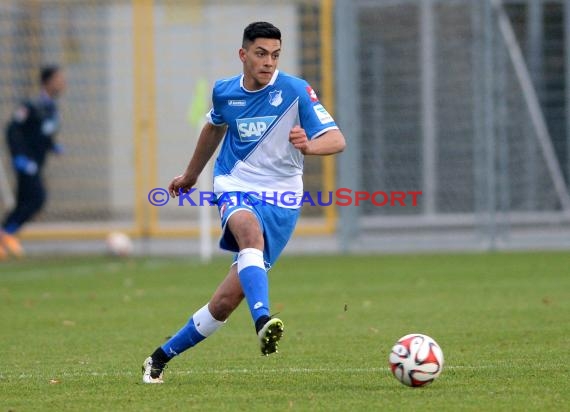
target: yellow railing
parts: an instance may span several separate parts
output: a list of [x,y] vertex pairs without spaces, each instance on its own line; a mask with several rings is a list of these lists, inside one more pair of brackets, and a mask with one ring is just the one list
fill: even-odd
[[[321,0],[320,24],[321,56],[321,77],[323,96],[322,100],[324,105],[334,116],[335,112],[334,66],[334,32],[333,28],[334,16],[334,0]],[[336,158],[331,156],[322,157],[323,167],[323,188],[325,192],[334,192],[336,187]],[[336,226],[337,215],[335,207],[331,206],[324,209],[325,219],[324,232],[329,233],[334,233]]]
[[151,206],[143,194],[151,188],[156,187],[157,165],[156,153],[157,149],[156,137],[157,133],[156,120],[156,92],[155,49],[154,0],[132,0],[133,14],[133,57],[134,61],[133,96],[134,145],[136,169],[135,174],[135,223],[136,231],[145,237],[151,234],[157,229],[157,208]]

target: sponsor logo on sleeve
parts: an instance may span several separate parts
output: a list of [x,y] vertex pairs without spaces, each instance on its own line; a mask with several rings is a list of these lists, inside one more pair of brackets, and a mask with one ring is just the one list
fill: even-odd
[[329,123],[334,122],[334,120],[330,114],[327,111],[321,104],[317,104],[313,106],[313,108],[317,116],[322,124],[326,124]]
[[56,132],[58,127],[57,125],[57,121],[53,119],[46,119],[42,124],[42,133],[47,136],[52,135]]

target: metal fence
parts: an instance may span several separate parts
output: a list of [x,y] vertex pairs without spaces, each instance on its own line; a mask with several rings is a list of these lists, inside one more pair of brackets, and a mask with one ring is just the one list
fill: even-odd
[[[203,85],[241,70],[235,55],[243,27],[252,20],[267,19],[281,27],[285,35],[281,69],[309,79],[347,136],[347,151],[336,158],[306,160],[305,188],[329,191],[342,187],[357,191],[422,191],[418,204],[377,206],[370,202],[348,207],[305,207],[299,233],[332,235],[336,227],[342,250],[382,250],[399,236],[409,250],[438,243],[445,234],[448,246],[455,247],[460,237],[468,245],[485,248],[515,245],[524,230],[532,244],[540,246],[541,236],[570,226],[568,187],[570,171],[570,1],[522,0],[343,0],[245,1],[121,0],[87,1],[55,0],[22,2],[13,0],[0,3],[0,117],[6,120],[18,100],[35,92],[36,67],[49,60],[63,63],[69,78],[69,90],[62,102],[64,130],[60,138],[68,150],[64,158],[52,160],[47,174],[51,197],[46,211],[24,233],[29,238],[100,237],[117,227],[137,236],[195,236],[199,231],[201,217],[197,210],[186,208],[151,208],[145,196],[150,187],[165,185],[185,164],[196,142],[196,128],[190,121],[191,108]],[[2,181],[11,180],[4,147],[0,151]],[[387,234],[384,245],[375,241]]]
[[[327,105],[333,105],[332,72],[323,66],[332,60],[332,10],[330,1],[301,0],[288,2],[252,0],[237,2],[225,0],[207,2],[178,0],[75,0],[14,1],[0,3],[0,117],[5,123],[19,100],[37,93],[37,72],[41,63],[58,62],[65,68],[69,87],[61,102],[63,130],[59,138],[66,148],[65,156],[51,159],[45,174],[49,189],[49,201],[45,210],[22,234],[28,238],[72,238],[101,237],[110,231],[120,229],[136,236],[197,236],[203,216],[197,208],[170,205],[160,208],[152,207],[147,200],[148,191],[156,186],[165,187],[172,177],[183,171],[195,146],[199,127],[205,122],[205,114],[210,105],[210,91],[215,79],[232,76],[242,70],[236,51],[240,48],[243,29],[253,18],[273,21],[283,31],[284,49],[281,60],[281,70],[308,78]],[[307,159],[305,184],[308,191],[334,186],[334,159]],[[334,210],[312,207],[304,210],[299,233],[332,233],[334,229]],[[12,182],[6,147],[2,142],[0,153],[3,188]],[[0,195],[0,214],[6,210],[5,190]],[[192,114],[194,104],[204,111],[197,121]],[[217,212],[211,207],[205,214],[217,220]],[[210,188],[211,177],[205,175],[205,188]]]
[[[570,69],[566,60],[570,50],[568,39],[568,2],[536,1],[405,0],[397,1],[357,1],[337,1],[336,12],[343,22],[337,26],[337,56],[338,118],[351,140],[347,153],[342,157],[339,165],[341,186],[368,191],[423,191],[418,205],[377,207],[369,201],[360,207],[340,208],[340,233],[344,250],[357,249],[362,245],[356,241],[364,234],[430,229],[436,235],[461,228],[463,237],[473,244],[491,248],[512,243],[518,228],[532,225],[542,231],[569,222],[568,170],[570,151],[568,132],[568,84]],[[414,237],[405,238],[413,249]]]

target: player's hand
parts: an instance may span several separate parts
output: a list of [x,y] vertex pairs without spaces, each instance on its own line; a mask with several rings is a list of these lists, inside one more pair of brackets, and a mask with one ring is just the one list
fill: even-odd
[[197,178],[193,178],[186,174],[184,174],[174,178],[171,182],[168,187],[168,191],[171,197],[174,198],[180,195],[180,190],[189,191],[196,183]]
[[296,126],[291,129],[289,136],[289,140],[291,144],[303,154],[307,154],[309,144],[309,140],[304,129],[299,126]]
[[24,155],[16,155],[13,160],[13,165],[14,169],[20,172],[29,176],[33,176],[37,174],[38,170],[38,166],[36,162],[30,159]]

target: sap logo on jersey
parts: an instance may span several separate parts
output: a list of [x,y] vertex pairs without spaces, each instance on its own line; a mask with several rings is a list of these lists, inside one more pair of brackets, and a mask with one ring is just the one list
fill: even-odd
[[238,130],[241,141],[246,142],[253,142],[258,141],[269,128],[278,116],[265,116],[267,117],[262,117],[239,119],[236,120]]

